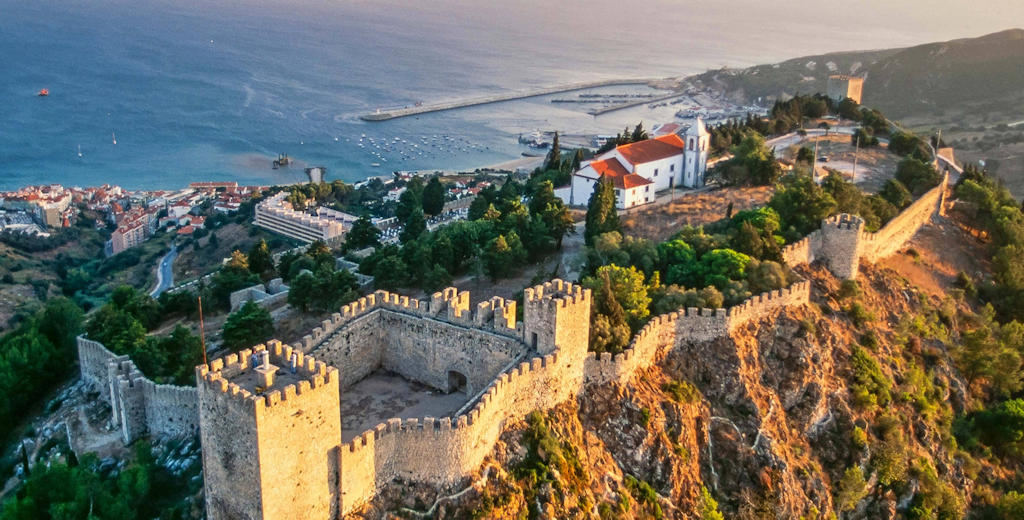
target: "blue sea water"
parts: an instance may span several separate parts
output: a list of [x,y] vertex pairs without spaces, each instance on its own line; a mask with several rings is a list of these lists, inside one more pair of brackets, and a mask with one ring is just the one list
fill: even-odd
[[[574,107],[555,105],[543,97],[376,123],[362,122],[357,116],[377,108],[490,94],[531,87],[608,78],[682,76],[717,67],[748,65],[827,51],[890,47],[985,33],[1005,28],[1007,20],[1024,20],[1024,7],[1013,0],[992,0],[983,13],[961,0],[917,2],[802,0],[781,3],[741,0],[709,4],[686,0],[656,0],[634,3],[604,0],[475,2],[456,0],[224,0],[206,1],[0,0],[0,189],[52,182],[83,186],[112,183],[131,188],[175,188],[197,180],[235,180],[244,184],[303,181],[302,165],[327,165],[330,177],[351,181],[397,169],[466,168],[518,158],[522,150],[515,135],[538,128],[611,133],[642,119],[650,123],[671,120],[673,110],[630,109],[595,118]],[[392,143],[385,163],[358,144],[362,136]],[[270,161],[280,151],[298,160],[296,167],[272,171]],[[51,91],[46,99],[34,95],[41,87]],[[772,19],[772,32],[763,30],[767,19]]]

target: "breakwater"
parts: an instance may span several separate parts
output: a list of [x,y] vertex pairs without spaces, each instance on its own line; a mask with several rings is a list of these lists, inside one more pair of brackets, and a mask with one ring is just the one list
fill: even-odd
[[528,98],[600,87],[630,85],[648,85],[655,79],[614,79],[601,81],[574,83],[557,86],[526,90],[453,101],[417,105],[391,109],[380,109],[373,113],[362,115],[360,119],[373,122],[382,121],[427,113]]

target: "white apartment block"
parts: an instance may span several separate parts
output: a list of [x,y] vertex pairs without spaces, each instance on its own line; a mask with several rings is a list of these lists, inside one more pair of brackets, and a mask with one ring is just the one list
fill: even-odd
[[285,200],[287,193],[281,192],[260,202],[256,207],[255,214],[255,225],[276,233],[308,243],[319,240],[329,244],[336,244],[342,240],[345,232],[342,222],[308,214],[303,212],[295,211],[290,203]]

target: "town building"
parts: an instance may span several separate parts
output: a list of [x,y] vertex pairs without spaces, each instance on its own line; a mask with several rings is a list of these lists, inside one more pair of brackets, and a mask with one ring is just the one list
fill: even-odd
[[147,227],[144,219],[137,219],[118,227],[112,234],[109,243],[109,252],[112,256],[125,250],[138,245],[145,241],[148,237]]
[[335,244],[342,240],[346,229],[341,222],[333,219],[325,218],[294,210],[291,203],[286,200],[287,192],[281,192],[258,203],[255,212],[255,225],[276,233],[308,243],[319,240],[329,244]]
[[557,190],[557,194],[570,205],[586,205],[598,180],[604,177],[613,183],[616,194],[616,204],[619,209],[625,209],[653,202],[658,192],[679,186],[696,188],[704,185],[710,141],[710,134],[699,117],[683,135],[672,133],[633,143],[621,145],[581,165],[580,169],[573,174],[570,185]]
[[828,79],[827,90],[827,96],[834,101],[839,102],[848,97],[860,105],[862,98],[863,78],[845,75],[830,75]]

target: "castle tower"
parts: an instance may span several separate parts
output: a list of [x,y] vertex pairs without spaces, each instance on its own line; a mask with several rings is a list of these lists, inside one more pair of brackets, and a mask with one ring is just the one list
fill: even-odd
[[699,116],[696,121],[687,131],[684,136],[685,147],[683,152],[684,160],[681,185],[688,187],[696,188],[704,185],[710,142],[710,134]]
[[581,368],[588,349],[591,300],[591,290],[557,279],[524,290],[524,341],[541,355],[546,355],[559,350],[559,358],[570,364],[579,363]]
[[862,236],[865,224],[862,218],[847,214],[840,214],[825,219],[822,223],[821,233],[822,239],[822,254],[829,269],[834,275],[842,279],[849,279],[856,278],[858,274],[862,243]]
[[339,378],[337,370],[272,340],[266,347],[262,345],[197,367],[197,379],[207,518],[214,520],[252,519],[269,520],[304,518],[324,519],[336,517],[338,513],[339,445],[341,438]]

